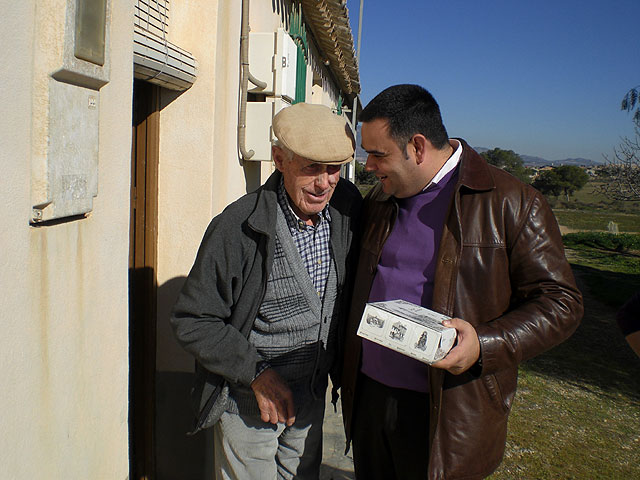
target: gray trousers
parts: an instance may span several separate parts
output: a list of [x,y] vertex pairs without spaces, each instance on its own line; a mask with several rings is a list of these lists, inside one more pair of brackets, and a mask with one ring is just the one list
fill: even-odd
[[281,424],[264,423],[259,417],[247,416],[225,412],[214,426],[214,439],[216,480],[268,480],[283,479],[318,480],[322,455],[322,427],[324,415],[325,402],[324,398],[311,401],[297,410],[295,423],[291,427]]

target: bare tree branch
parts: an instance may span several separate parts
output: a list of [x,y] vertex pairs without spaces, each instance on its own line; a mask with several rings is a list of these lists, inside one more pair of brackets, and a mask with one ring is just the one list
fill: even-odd
[[604,184],[600,188],[601,192],[611,199],[629,201],[640,200],[640,129],[635,128],[635,139],[624,137],[618,147],[614,148],[614,154],[611,158],[605,155],[606,164],[602,170]]

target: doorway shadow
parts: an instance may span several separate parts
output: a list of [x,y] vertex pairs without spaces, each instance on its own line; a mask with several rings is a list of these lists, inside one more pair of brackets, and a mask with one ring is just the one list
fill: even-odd
[[213,478],[213,436],[211,430],[202,431],[194,435],[188,435],[194,425],[194,415],[190,400],[190,391],[193,383],[194,359],[183,350],[175,339],[169,321],[171,310],[187,277],[176,277],[159,286],[157,293],[157,337],[155,385],[156,389],[155,418],[155,437],[156,479],[161,480],[209,480]]

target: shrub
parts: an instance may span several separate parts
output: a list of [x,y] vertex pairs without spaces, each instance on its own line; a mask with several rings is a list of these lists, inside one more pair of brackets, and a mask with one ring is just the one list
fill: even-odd
[[570,233],[562,236],[565,246],[569,247],[583,245],[610,251],[621,252],[631,250],[640,250],[640,235],[632,234],[616,234],[601,232],[581,232],[577,233]]

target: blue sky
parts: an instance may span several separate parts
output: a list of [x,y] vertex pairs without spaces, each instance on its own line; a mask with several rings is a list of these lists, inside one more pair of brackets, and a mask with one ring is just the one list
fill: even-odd
[[[602,154],[610,155],[622,136],[633,136],[634,132],[630,114],[620,110],[620,100],[629,89],[640,84],[640,0],[540,0],[536,1],[510,0],[393,0],[364,0],[360,69],[362,89],[361,101],[365,104],[387,86],[402,83],[417,83],[429,89],[439,103],[449,135],[465,138],[472,146],[509,149],[520,154],[538,156],[551,160],[580,157],[603,162]],[[360,0],[348,0],[349,13],[356,43]]]

